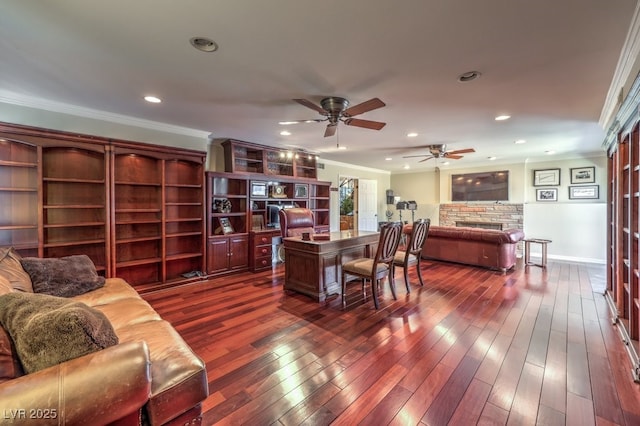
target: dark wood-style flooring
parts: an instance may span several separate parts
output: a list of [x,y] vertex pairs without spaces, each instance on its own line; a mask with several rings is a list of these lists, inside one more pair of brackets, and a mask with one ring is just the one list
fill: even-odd
[[413,284],[411,294],[406,293],[401,269],[397,270],[398,301],[394,301],[385,282],[379,311],[375,310],[370,298],[363,304],[358,283],[350,285],[350,306],[344,311],[337,296],[321,305],[302,295],[283,293],[283,265],[267,273],[235,275],[144,296],[165,319],[169,320],[206,363],[211,396],[203,403],[203,424],[306,425],[448,425],[493,424],[536,425],[640,425],[640,385],[633,382],[628,358],[616,327],[612,325],[603,294],[605,283],[605,266],[551,262],[546,270],[519,265],[507,275],[474,267],[427,261],[422,264],[425,286],[421,289],[413,272],[409,275]]

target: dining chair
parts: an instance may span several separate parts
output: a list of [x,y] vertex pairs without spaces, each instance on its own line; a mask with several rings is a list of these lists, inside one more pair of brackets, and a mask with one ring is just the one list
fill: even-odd
[[347,276],[354,276],[363,280],[363,295],[366,299],[366,281],[371,280],[372,292],[375,308],[379,310],[378,291],[380,281],[388,276],[392,294],[395,301],[397,299],[395,289],[395,283],[391,272],[394,255],[398,247],[402,231],[402,225],[398,223],[390,223],[381,227],[377,250],[374,258],[360,258],[347,262],[342,265],[342,298],[343,308],[346,308],[346,294]]
[[404,250],[397,250],[392,261],[392,266],[391,275],[394,275],[396,266],[403,268],[405,284],[408,293],[410,293],[410,284],[408,276],[409,266],[416,265],[416,270],[421,286],[424,286],[420,268],[421,256],[422,250],[427,238],[430,225],[430,219],[421,219],[413,222],[409,241]]

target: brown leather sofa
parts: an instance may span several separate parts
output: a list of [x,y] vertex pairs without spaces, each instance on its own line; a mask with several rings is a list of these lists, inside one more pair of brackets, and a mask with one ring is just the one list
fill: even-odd
[[519,229],[498,230],[477,228],[430,226],[428,237],[423,247],[422,258],[440,260],[479,266],[505,271],[511,269],[515,264],[517,259],[516,252],[517,243],[524,239],[524,232]]
[[[72,298],[105,313],[120,341],[117,345],[29,374],[7,379],[6,370],[11,368],[11,360],[0,359],[0,401],[6,416],[15,415],[13,419],[3,419],[8,423],[21,423],[30,420],[40,424],[105,424],[115,422],[120,425],[148,423],[153,425],[170,424],[201,424],[201,403],[208,395],[208,384],[205,365],[169,323],[163,320],[145,300],[123,279],[111,278],[100,288]],[[0,348],[13,344],[5,331],[0,326]],[[44,419],[45,414],[52,418]]]
[[288,209],[282,209],[279,211],[280,227],[282,237],[298,237],[305,233],[314,234],[314,219],[313,212],[306,208],[290,208]]

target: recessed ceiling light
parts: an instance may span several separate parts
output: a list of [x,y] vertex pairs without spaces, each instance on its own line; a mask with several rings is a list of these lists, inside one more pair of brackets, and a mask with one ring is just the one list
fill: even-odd
[[345,150],[348,148],[345,146],[338,146],[338,149],[341,150]]
[[145,95],[144,100],[150,103],[160,103],[162,102],[161,99],[155,96],[146,96]]
[[526,143],[526,140],[522,139],[520,139],[513,142],[516,144],[522,144]]
[[497,157],[493,156],[488,157],[486,158],[491,161],[496,160]]
[[390,157],[386,157],[385,159],[386,161],[390,161],[393,159]]
[[407,164],[406,166],[405,164],[403,168],[406,170],[406,169],[410,169],[410,166]]
[[447,161],[446,161],[441,164],[443,165],[447,165],[451,164]]
[[497,121],[502,121],[507,120],[512,117],[509,115],[498,115],[500,116],[496,116],[495,119]]
[[555,151],[553,150],[548,150],[544,152],[548,155],[552,155],[555,154]]
[[481,73],[477,71],[468,71],[458,76],[457,80],[462,83],[469,82],[476,79],[481,76]]
[[284,136],[288,136],[291,135],[291,132],[284,130],[280,132],[280,135]]
[[419,134],[415,132],[411,132],[407,134],[407,137],[417,137],[418,135]]
[[202,37],[194,37],[190,39],[190,44],[195,48],[201,51],[206,52],[213,52],[218,49],[218,45],[212,40],[208,38]]

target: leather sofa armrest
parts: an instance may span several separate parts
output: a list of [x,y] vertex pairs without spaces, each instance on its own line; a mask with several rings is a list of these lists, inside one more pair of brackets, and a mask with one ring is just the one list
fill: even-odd
[[4,411],[3,421],[9,424],[34,422],[40,425],[75,424],[104,424],[113,422],[137,411],[148,401],[151,389],[150,364],[148,346],[143,342],[127,342],[110,347],[0,384],[0,405]]

